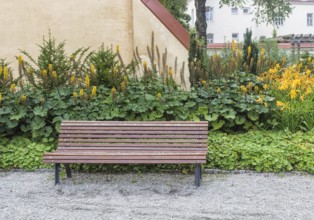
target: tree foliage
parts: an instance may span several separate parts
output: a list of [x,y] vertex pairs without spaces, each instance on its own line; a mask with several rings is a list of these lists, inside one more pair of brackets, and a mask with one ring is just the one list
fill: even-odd
[[188,0],[160,0],[160,1],[169,11],[187,30],[189,26],[189,22],[191,19],[190,15],[186,13],[187,9]]

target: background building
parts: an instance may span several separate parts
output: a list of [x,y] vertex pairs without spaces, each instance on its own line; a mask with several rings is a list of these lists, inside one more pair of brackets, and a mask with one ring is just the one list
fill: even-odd
[[[219,7],[219,0],[207,0],[206,5],[207,31],[207,43],[219,43],[230,42],[234,40],[238,42],[242,41],[247,28],[251,29],[253,33],[253,39],[257,40],[272,37],[274,33],[278,36],[293,34],[297,35],[300,34],[309,34],[314,32],[313,20],[314,6],[314,0],[290,0],[293,7],[292,14],[286,19],[279,17],[274,20],[273,24],[268,25],[264,24],[257,25],[253,19],[254,17],[254,13],[253,0],[249,0],[243,8],[232,8],[228,6]],[[188,10],[192,18],[190,23],[193,25],[196,19],[195,13],[196,13],[194,2],[190,0]]]

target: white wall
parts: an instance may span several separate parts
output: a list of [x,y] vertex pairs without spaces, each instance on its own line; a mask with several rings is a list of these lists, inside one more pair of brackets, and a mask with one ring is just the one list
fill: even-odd
[[[244,7],[248,7],[252,10],[252,14],[243,14],[242,9],[238,9],[238,15],[232,15],[231,11],[231,7],[225,6],[219,8],[219,0],[207,0],[206,6],[214,7],[214,17],[213,22],[207,22],[207,33],[214,33],[214,43],[232,42],[232,33],[239,33],[239,41],[243,41],[243,35],[248,27],[253,31],[253,39],[257,40],[262,36],[271,37],[274,29],[277,31],[277,36],[291,34],[306,34],[314,32],[314,26],[308,27],[307,24],[307,13],[313,13],[314,17],[314,2],[308,3],[302,2],[293,4],[293,12],[290,17],[286,19],[283,26],[277,27],[270,25],[262,24],[256,25],[255,21],[253,21],[254,12],[254,8],[250,5],[250,1],[247,1],[247,5],[244,5]],[[189,15],[194,7],[194,1],[189,3],[188,11]],[[314,19],[313,22],[314,25]]]

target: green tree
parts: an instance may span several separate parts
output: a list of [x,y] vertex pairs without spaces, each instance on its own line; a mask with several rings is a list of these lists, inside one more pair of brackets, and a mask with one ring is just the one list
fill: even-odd
[[190,15],[186,13],[187,9],[188,0],[160,0],[160,1],[169,11],[186,29],[189,29],[189,22],[191,19]]
[[[276,17],[288,17],[291,12],[292,12],[292,8],[289,0],[256,0],[252,3],[255,9],[254,19],[257,24],[264,23],[268,24],[272,23]],[[207,26],[205,12],[206,8],[205,7],[206,0],[195,0],[196,14],[197,14],[196,27],[199,37],[206,39],[206,30]],[[243,7],[247,0],[220,0],[220,6],[227,5],[233,7]]]

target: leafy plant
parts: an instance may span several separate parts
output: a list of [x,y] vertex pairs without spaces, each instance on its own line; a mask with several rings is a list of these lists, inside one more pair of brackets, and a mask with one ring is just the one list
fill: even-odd
[[54,145],[50,143],[38,143],[32,142],[26,138],[17,136],[10,140],[6,139],[0,139],[0,169],[7,169],[18,168],[28,170],[33,170],[44,167],[48,167],[51,165],[46,165],[42,163],[43,154],[48,151],[51,151]]
[[242,134],[226,134],[218,132],[209,133],[208,162],[207,167],[224,169],[229,170],[237,169],[254,170],[261,172],[284,172],[293,170],[302,171],[310,173],[314,173],[314,145],[313,132],[305,133],[298,133],[291,135],[289,135],[282,131],[278,132],[270,131],[249,131],[248,133]]

